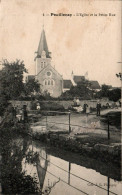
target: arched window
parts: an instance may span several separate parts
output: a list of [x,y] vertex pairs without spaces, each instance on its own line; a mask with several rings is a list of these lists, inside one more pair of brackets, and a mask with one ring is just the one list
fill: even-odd
[[55,84],[54,83],[52,79],[51,81],[51,85]]
[[44,62],[44,67],[46,67],[46,62]]
[[52,85],[53,86],[55,84],[53,79],[45,79],[44,81],[44,85]]
[[50,80],[48,80],[48,85],[50,85]]
[[47,85],[47,80],[45,80],[45,85]]

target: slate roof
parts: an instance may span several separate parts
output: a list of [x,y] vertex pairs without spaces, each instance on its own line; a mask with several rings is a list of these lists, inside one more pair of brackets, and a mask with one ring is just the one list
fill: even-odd
[[94,89],[100,89],[101,88],[98,82],[99,81],[90,81],[91,85],[91,88]]
[[112,85],[106,85],[110,88],[108,89],[112,89]]
[[63,88],[68,89],[70,89],[72,85],[72,84],[71,80],[63,80]]
[[42,31],[40,40],[38,48],[37,55],[39,57],[41,57],[42,51],[45,51],[46,53],[46,57],[49,58],[50,58],[49,53],[50,53],[48,49],[47,40],[46,42],[46,37],[44,29]]
[[35,78],[35,76],[33,75],[29,75],[26,77],[26,81],[28,81]]
[[76,84],[81,81],[85,79],[85,77],[83,76],[77,76],[75,74],[73,79]]
[[60,77],[61,77],[63,76],[59,73],[58,72],[57,70],[50,65],[46,65],[48,66],[44,67],[41,71],[40,69],[40,73],[39,71],[38,74],[35,76],[38,76],[42,71],[48,67],[49,69],[49,66],[56,72],[57,72]]

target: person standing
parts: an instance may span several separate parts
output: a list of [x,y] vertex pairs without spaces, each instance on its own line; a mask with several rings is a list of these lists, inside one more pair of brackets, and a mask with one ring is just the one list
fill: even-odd
[[98,101],[96,108],[97,110],[97,116],[100,116],[101,106],[100,102]]
[[76,98],[76,105],[79,106],[80,106],[80,103],[79,98]]
[[76,106],[77,105],[75,96],[73,102],[74,106]]
[[26,106],[25,104],[23,107],[23,113],[24,119],[24,123],[28,122],[28,116]]
[[83,108],[83,112],[86,113],[86,110],[88,106],[88,104],[84,103]]
[[36,107],[37,110],[40,110],[40,104],[38,103]]
[[86,107],[86,125],[88,125],[88,117],[90,112],[90,108],[88,104]]
[[88,104],[86,108],[86,112],[87,118],[90,112],[90,108]]

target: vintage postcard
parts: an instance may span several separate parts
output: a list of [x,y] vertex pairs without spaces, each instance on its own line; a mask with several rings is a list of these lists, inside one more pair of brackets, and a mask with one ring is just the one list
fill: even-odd
[[121,162],[121,86],[122,75],[121,71],[122,63],[122,0],[11,0],[0,0],[0,194],[13,194],[76,195],[121,195],[122,191]]

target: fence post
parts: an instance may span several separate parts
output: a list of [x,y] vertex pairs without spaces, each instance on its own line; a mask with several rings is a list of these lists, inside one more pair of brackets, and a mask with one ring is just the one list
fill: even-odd
[[71,132],[70,121],[70,111],[69,114],[69,134]]
[[109,114],[108,116],[108,140],[110,140],[110,134],[109,121]]
[[47,129],[47,111],[46,113],[46,131]]

